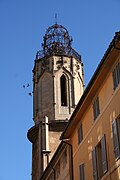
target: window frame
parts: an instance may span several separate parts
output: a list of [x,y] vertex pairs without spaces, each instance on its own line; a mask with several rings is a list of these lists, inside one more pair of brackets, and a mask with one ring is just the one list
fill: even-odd
[[120,132],[119,134],[120,130],[120,117],[117,118],[112,121],[112,127],[113,139],[114,153],[115,160],[116,160],[120,159]]
[[78,145],[82,142],[83,138],[83,126],[81,121],[78,128]]
[[65,75],[63,73],[60,78],[60,86],[61,100],[61,106],[65,107],[68,106],[68,90],[67,79]]
[[99,100],[99,96],[97,96],[94,101],[93,104],[93,110],[94,122],[96,120],[100,113],[100,109]]
[[103,177],[105,173],[106,174],[108,170],[108,165],[107,154],[106,141],[106,137],[104,134],[103,136],[97,145],[93,148],[92,153],[92,160],[93,170],[93,174],[94,180],[97,180]]
[[83,163],[79,165],[79,168],[80,180],[85,180],[85,172],[84,163]]
[[120,83],[120,62],[118,62],[114,68],[112,72],[113,81],[113,85],[115,91],[116,90]]

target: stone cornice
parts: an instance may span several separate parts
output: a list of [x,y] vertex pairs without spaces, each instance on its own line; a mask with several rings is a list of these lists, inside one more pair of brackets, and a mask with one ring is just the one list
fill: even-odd
[[27,137],[31,143],[34,143],[38,136],[39,130],[39,125],[36,125],[34,126],[28,130]]

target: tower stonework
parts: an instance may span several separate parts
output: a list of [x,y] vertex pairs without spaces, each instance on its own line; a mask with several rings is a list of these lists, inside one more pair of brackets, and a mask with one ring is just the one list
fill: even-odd
[[58,24],[54,24],[54,25],[48,28],[44,37],[44,41],[42,45],[43,50],[37,52],[34,66],[33,71],[33,115],[34,125],[28,132],[28,138],[32,144],[32,180],[39,180],[39,179],[43,172],[53,155],[60,142],[59,138],[69,120],[69,119],[75,108],[83,92],[84,88],[84,82],[83,65],[81,60],[81,56],[71,47],[72,39],[69,34],[66,28]]

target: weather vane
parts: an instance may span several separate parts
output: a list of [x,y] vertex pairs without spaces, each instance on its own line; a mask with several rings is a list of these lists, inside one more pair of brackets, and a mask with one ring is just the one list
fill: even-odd
[[57,13],[55,13],[55,24],[57,24]]

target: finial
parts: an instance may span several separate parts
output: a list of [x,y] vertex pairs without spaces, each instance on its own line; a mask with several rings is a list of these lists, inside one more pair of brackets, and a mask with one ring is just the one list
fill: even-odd
[[57,24],[57,13],[55,13],[55,24]]

